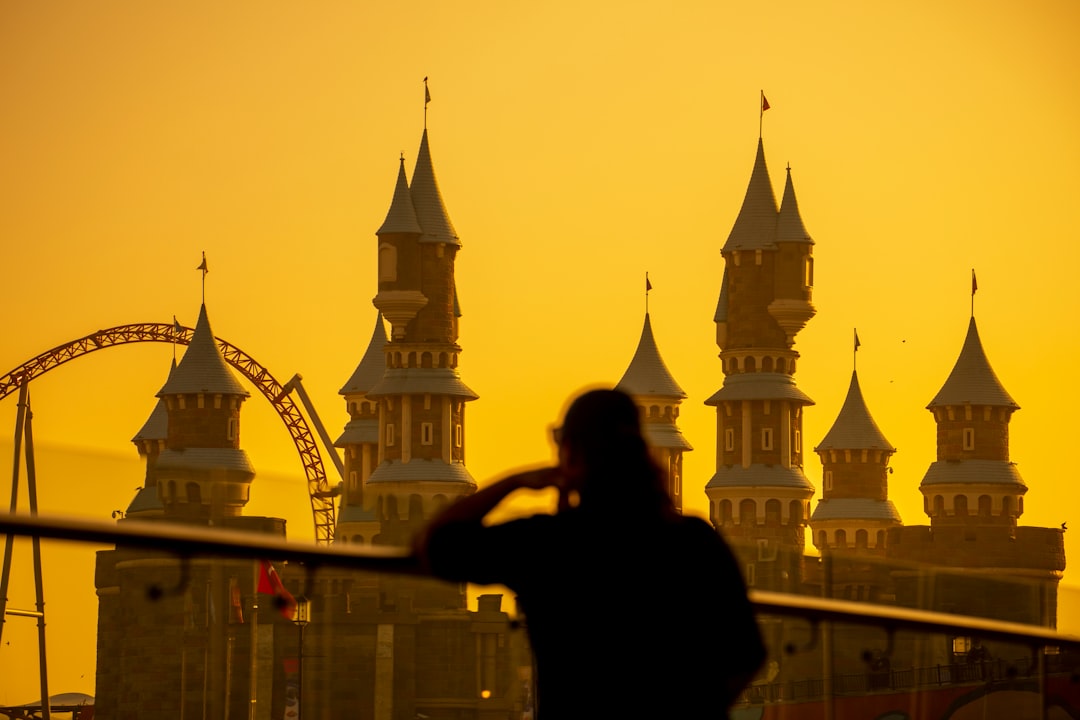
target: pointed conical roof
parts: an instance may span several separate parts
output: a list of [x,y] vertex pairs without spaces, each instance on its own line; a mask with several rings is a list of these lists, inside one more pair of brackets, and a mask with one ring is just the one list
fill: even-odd
[[414,169],[412,183],[410,188],[417,219],[422,229],[422,242],[433,242],[457,245],[461,244],[447,214],[435,176],[429,150],[427,130],[425,128]]
[[405,172],[403,156],[400,162],[399,171],[390,208],[382,225],[377,231],[377,235],[388,233],[413,233],[420,234],[422,230],[417,218]]
[[725,267],[722,280],[722,284],[714,317],[714,322],[718,323],[727,321],[728,311],[729,291],[728,280],[728,274],[726,266]]
[[878,449],[894,452],[895,448],[889,443],[874,421],[865,403],[858,380],[857,372],[853,371],[848,392],[843,405],[833,425],[815,451],[832,450],[849,450]]
[[774,246],[777,226],[777,205],[766,165],[762,142],[759,138],[755,163],[742,206],[727,240],[723,248],[723,252],[742,250],[762,249]]
[[342,395],[350,394],[365,393],[373,387],[382,379],[386,369],[384,347],[388,341],[383,320],[381,313],[379,313],[367,348],[360,362],[348,380],[338,393]]
[[635,353],[628,368],[615,388],[632,395],[641,396],[666,396],[685,399],[686,394],[674,379],[661,358],[653,336],[649,314],[646,312],[642,333]]
[[[134,443],[147,440],[163,440],[167,438],[168,420],[167,409],[163,400],[159,398],[150,415],[142,427],[132,439]],[[177,365],[175,357],[171,363],[166,385],[172,377]]]
[[814,244],[805,228],[800,214],[793,186],[790,167],[788,167],[785,187],[778,216],[776,242],[800,242]]
[[1019,410],[1019,405],[1015,402],[1004,388],[991,367],[982,346],[974,317],[972,317],[961,353],[947,380],[926,409],[949,405],[982,405],[1008,407]]
[[249,396],[249,395],[228,367],[217,345],[209,322],[205,305],[202,305],[197,323],[190,343],[183,357],[157,396],[176,394],[193,394],[202,393]]

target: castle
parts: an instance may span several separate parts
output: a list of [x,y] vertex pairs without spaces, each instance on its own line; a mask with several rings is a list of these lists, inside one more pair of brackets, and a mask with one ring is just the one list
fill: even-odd
[[[881,602],[1054,626],[1057,588],[1065,564],[1062,530],[1018,527],[1026,487],[1009,458],[1008,423],[1017,406],[994,374],[982,348],[973,317],[956,366],[928,407],[937,423],[938,458],[920,483],[930,526],[905,526],[888,497],[890,445],[870,414],[854,371],[846,400],[831,430],[819,441],[802,437],[803,411],[814,403],[796,384],[795,336],[813,316],[813,242],[802,221],[789,169],[778,208],[760,139],[746,195],[722,252],[725,271],[714,318],[724,384],[705,403],[716,408],[716,472],[705,485],[711,521],[736,549],[750,588]],[[299,633],[256,588],[261,568],[250,563],[179,559],[127,547],[99,553],[96,584],[99,596],[97,718],[173,715],[183,718],[245,716],[253,700],[260,718],[300,703],[305,716],[393,719],[521,717],[529,706],[530,663],[521,633],[513,632],[500,595],[481,595],[477,610],[468,610],[464,588],[408,578],[287,567],[279,568],[292,593],[310,598],[316,623]],[[461,244],[438,189],[425,128],[410,183],[401,160],[388,212],[376,235],[378,317],[365,353],[340,391],[349,418],[336,442],[345,459],[334,541],[361,544],[403,544],[444,504],[476,490],[466,466],[465,406],[477,397],[458,372],[458,297],[454,269]],[[240,444],[240,408],[248,394],[223,361],[203,306],[190,346],[158,393],[159,403],[133,441],[146,460],[146,480],[127,510],[127,518],[234,528],[284,536],[283,521],[243,515],[255,474]],[[682,455],[692,449],[676,422],[686,394],[663,364],[647,311],[637,349],[618,385],[640,404],[645,431],[677,507],[699,484],[684,485]],[[768,681],[813,675],[820,658],[779,655],[801,630],[779,619],[761,618],[773,655]],[[893,664],[934,662],[970,649],[973,638],[948,638],[939,644],[886,647]],[[840,655],[852,669],[864,666],[864,639],[839,629]],[[802,471],[807,446],[823,461],[822,491],[815,506],[815,484]],[[804,540],[809,533],[819,554],[808,555]],[[585,598],[581,612],[599,611]]]

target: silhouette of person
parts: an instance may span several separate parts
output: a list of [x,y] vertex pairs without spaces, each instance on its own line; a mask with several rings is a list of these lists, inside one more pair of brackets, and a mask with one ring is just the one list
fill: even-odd
[[[525,616],[537,672],[537,708],[539,720],[612,717],[671,718],[722,717],[764,660],[765,652],[736,560],[719,534],[705,521],[676,513],[642,435],[638,409],[628,395],[614,390],[592,390],[575,399],[555,435],[559,446],[559,465],[513,474],[448,507],[434,519],[418,541],[419,558],[434,575],[450,580],[505,585],[516,593]],[[516,490],[552,488],[559,491],[558,511],[489,526],[482,520]]]

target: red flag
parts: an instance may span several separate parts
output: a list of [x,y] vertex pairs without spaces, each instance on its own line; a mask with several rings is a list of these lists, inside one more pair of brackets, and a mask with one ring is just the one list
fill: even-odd
[[260,564],[260,573],[258,581],[257,592],[261,594],[275,595],[274,603],[284,617],[289,620],[294,620],[297,602],[283,585],[276,571],[270,562],[263,560]]
[[761,98],[761,111],[763,112],[770,109],[770,105],[762,91]]

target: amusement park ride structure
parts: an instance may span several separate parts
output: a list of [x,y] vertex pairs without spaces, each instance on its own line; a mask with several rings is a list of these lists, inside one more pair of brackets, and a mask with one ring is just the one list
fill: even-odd
[[[216,341],[226,361],[252,383],[271,404],[285,425],[299,454],[307,482],[313,515],[316,545],[329,545],[333,542],[336,520],[335,499],[339,492],[338,487],[330,484],[318,445],[306,419],[290,395],[296,390],[340,475],[343,471],[341,461],[301,383],[301,375],[296,375],[284,385],[252,357],[227,341],[216,337]],[[160,342],[186,345],[190,343],[194,330],[175,323],[136,323],[100,330],[42,353],[0,377],[0,400],[15,391],[24,383],[60,365],[92,352],[119,345],[142,342]]]

